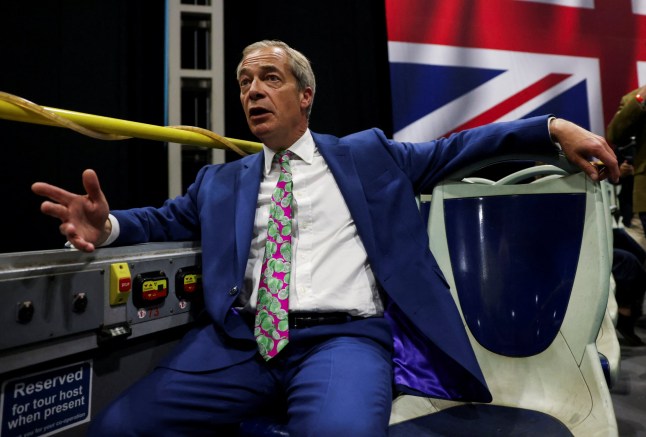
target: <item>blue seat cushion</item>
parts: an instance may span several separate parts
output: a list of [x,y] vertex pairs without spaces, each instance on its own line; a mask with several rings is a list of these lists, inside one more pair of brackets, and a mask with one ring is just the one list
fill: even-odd
[[[541,412],[524,409],[483,404],[468,404],[454,407],[393,425],[389,426],[389,437],[418,437],[426,436],[430,437],[441,436],[462,437],[485,436],[560,437],[569,437],[573,435],[564,424],[557,419]],[[247,421],[242,424],[236,437],[289,437],[284,420],[273,417],[264,417]]]
[[389,437],[434,436],[468,437],[479,436],[496,436],[551,437],[572,436],[572,434],[564,424],[557,419],[541,412],[524,409],[483,404],[470,404],[450,408],[431,414],[389,426]]

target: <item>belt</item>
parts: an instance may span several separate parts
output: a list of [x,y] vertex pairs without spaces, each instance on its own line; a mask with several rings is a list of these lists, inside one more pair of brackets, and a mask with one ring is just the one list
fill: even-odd
[[[329,324],[339,324],[357,320],[365,319],[365,317],[353,316],[344,312],[328,312],[324,313],[312,312],[290,312],[288,316],[289,328],[292,329],[297,329]],[[246,323],[253,328],[254,321],[255,317],[254,314],[243,312],[241,314]]]
[[288,316],[289,324],[290,329],[297,329],[329,324],[339,324],[362,319],[365,317],[353,316],[344,312],[329,312],[325,313],[309,312],[298,312],[292,313],[290,312]]

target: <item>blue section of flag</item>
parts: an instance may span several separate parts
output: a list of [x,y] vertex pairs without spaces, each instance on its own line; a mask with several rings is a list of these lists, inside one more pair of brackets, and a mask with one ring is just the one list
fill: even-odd
[[527,118],[550,113],[573,122],[589,130],[591,129],[589,117],[589,103],[587,93],[587,85],[585,79],[577,84],[543,105],[538,107],[522,118]]
[[390,66],[394,128],[397,131],[472,90],[478,86],[505,72],[505,70],[499,70],[479,68],[402,63],[391,62]]

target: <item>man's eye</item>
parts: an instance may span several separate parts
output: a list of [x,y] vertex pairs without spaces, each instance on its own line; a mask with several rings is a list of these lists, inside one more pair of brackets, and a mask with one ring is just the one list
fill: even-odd
[[267,78],[268,81],[278,81],[281,79],[278,76],[274,75],[268,75]]
[[240,79],[239,85],[241,88],[249,85],[250,81],[247,79],[242,79],[241,81]]

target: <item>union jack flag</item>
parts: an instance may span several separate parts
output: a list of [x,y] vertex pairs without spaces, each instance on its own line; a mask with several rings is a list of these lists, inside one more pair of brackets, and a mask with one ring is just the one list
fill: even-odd
[[395,138],[410,141],[421,141],[485,123],[523,118],[540,114],[553,113],[603,135],[622,95],[646,82],[646,0],[386,0],[386,11],[393,105]]

